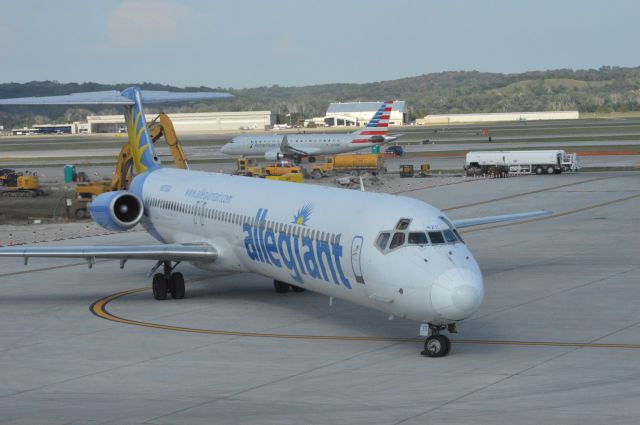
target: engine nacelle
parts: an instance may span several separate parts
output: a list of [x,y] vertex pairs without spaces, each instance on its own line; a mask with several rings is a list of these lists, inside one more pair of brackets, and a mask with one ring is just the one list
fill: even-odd
[[143,216],[144,208],[143,202],[138,196],[131,192],[127,191],[115,191],[101,194],[94,199],[89,206],[90,213],[95,222],[104,228],[114,231],[125,231],[137,225]]
[[265,159],[269,161],[277,161],[285,158],[285,156],[283,153],[273,150],[275,151],[269,151],[265,153]]

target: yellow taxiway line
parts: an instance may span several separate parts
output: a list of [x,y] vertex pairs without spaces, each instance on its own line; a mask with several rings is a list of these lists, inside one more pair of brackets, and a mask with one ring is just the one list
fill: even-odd
[[[139,288],[120,292],[107,296],[93,303],[90,307],[90,311],[95,315],[101,318],[118,323],[170,331],[204,334],[244,337],[252,337],[282,339],[316,340],[351,341],[423,342],[423,338],[392,337],[384,336],[359,336],[337,335],[313,335],[238,331],[205,329],[166,325],[158,323],[130,320],[110,313],[107,309],[108,304],[123,297],[149,290],[148,288]],[[598,348],[621,349],[640,349],[640,344],[608,343],[576,342],[546,341],[523,341],[501,340],[461,339],[456,339],[451,342],[458,344],[497,345],[518,346],[531,346],[573,348]]]

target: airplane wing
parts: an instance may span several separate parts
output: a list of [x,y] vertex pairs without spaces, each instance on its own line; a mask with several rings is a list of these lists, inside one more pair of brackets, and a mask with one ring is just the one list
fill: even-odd
[[311,154],[312,152],[291,147],[288,142],[287,135],[284,135],[283,139],[280,146],[280,152],[286,155],[296,155],[307,156]]
[[207,244],[167,244],[161,245],[116,246],[97,246],[43,247],[10,247],[0,248],[0,257],[20,257],[25,258],[25,262],[32,257],[65,258],[85,258],[89,262],[98,259],[143,260],[172,261],[186,261],[213,262],[218,256],[217,249]]
[[522,213],[510,214],[494,216],[489,216],[474,218],[455,220],[451,220],[456,228],[463,228],[488,224],[503,222],[514,221],[550,215],[551,212],[543,210],[537,210],[539,211],[534,211]]

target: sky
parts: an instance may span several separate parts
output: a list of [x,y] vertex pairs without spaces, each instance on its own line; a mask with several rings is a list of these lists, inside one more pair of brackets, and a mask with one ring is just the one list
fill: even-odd
[[636,0],[392,0],[332,0],[316,1],[294,0],[55,0],[1,0],[0,5],[0,83],[51,80],[66,82],[134,83],[151,82],[181,86],[200,86],[238,88],[278,85],[297,86],[331,83],[366,83],[444,71],[467,70],[510,73],[561,68],[585,69],[603,66],[640,66],[640,1]]

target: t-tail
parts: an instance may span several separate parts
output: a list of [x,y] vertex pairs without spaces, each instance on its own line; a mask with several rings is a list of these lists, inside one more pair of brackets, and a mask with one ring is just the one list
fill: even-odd
[[160,168],[161,164],[159,159],[155,153],[152,140],[149,134],[141,99],[140,90],[135,87],[131,87],[121,92],[122,96],[129,98],[134,102],[132,104],[124,106],[124,111],[125,121],[127,128],[129,143],[134,164],[134,170],[136,175],[140,174],[144,172]]
[[353,135],[352,143],[383,143],[389,140],[388,137],[388,129],[391,112],[393,108],[394,101],[387,101],[382,103],[377,111],[365,127],[352,133]]
[[186,102],[200,100],[208,100],[231,97],[230,93],[210,92],[176,92],[141,90],[137,87],[130,87],[121,92],[115,91],[89,92],[58,96],[0,99],[0,105],[123,105],[124,113],[128,134],[128,138],[134,162],[134,171],[136,175],[159,168],[160,162],[154,151],[153,143],[149,134],[143,108],[143,102],[150,103]]

